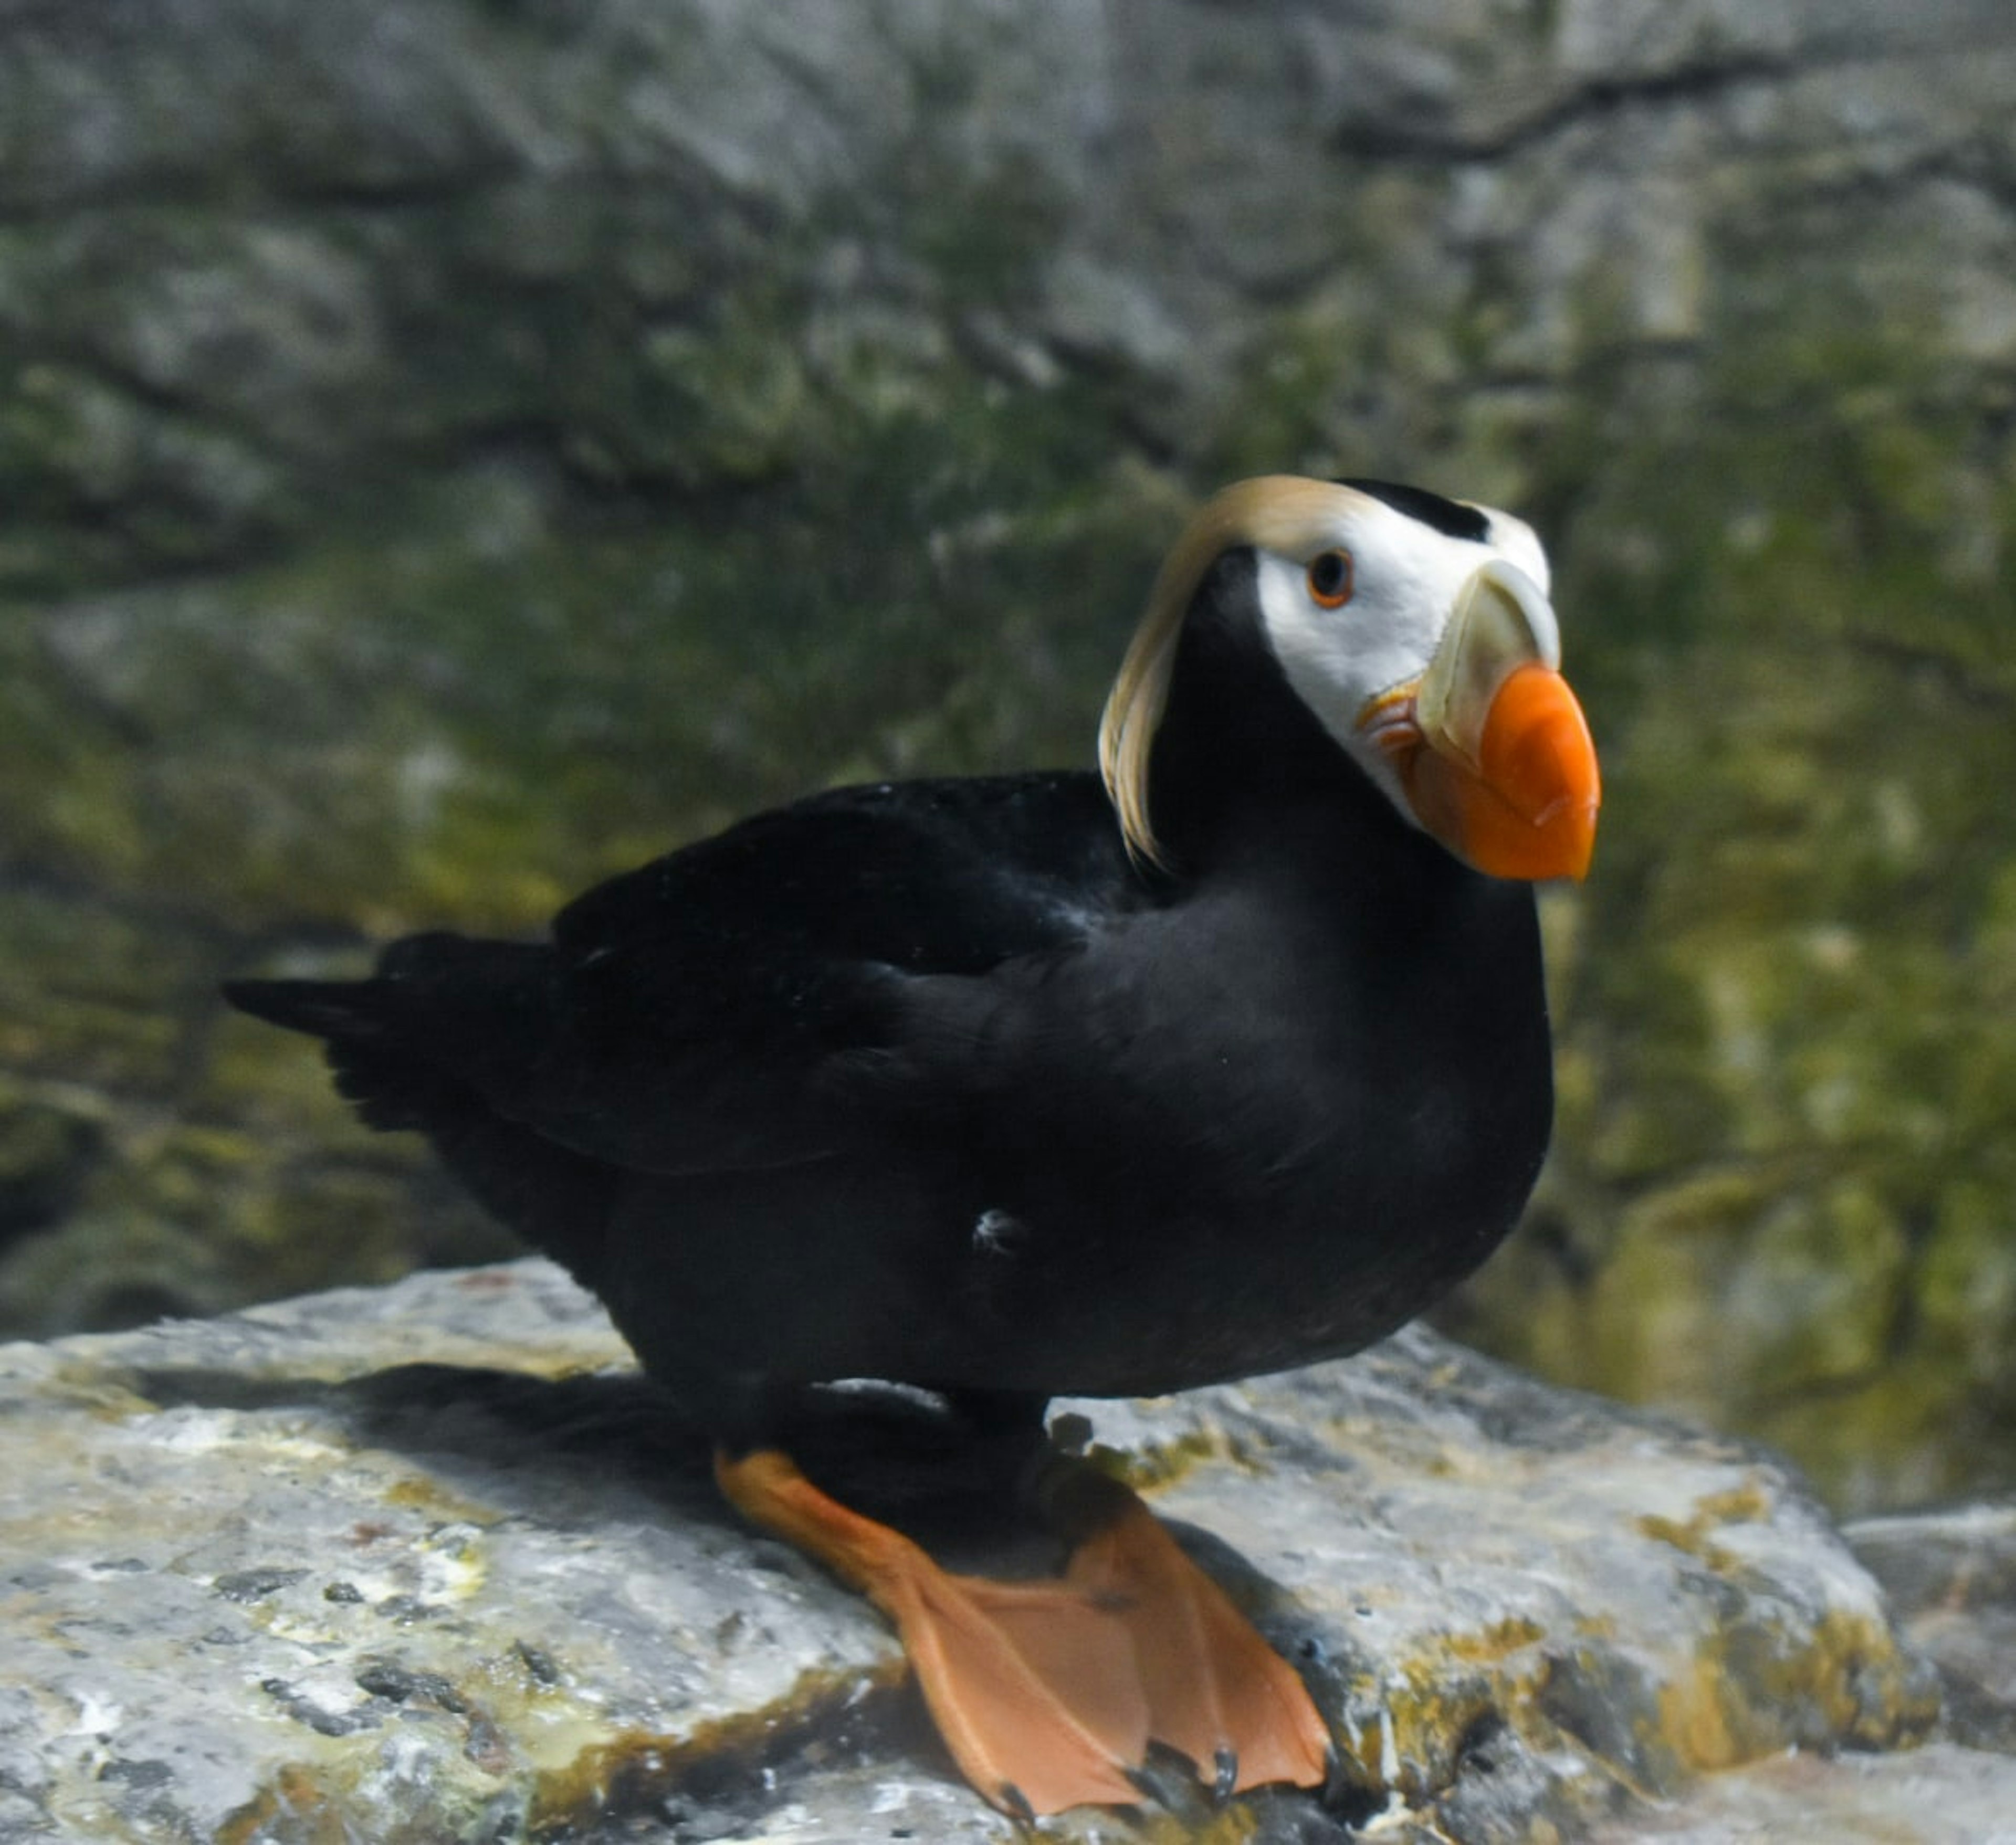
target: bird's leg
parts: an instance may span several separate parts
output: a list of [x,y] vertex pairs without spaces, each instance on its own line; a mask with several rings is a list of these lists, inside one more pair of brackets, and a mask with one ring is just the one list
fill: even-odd
[[1131,1803],[1139,1797],[1129,1772],[1143,1760],[1150,1723],[1129,1628],[1095,1591],[1071,1582],[995,1583],[944,1572],[912,1540],[841,1505],[808,1480],[787,1455],[772,1447],[738,1451],[718,1450],[715,1471],[724,1494],[751,1522],[804,1550],[867,1597],[895,1623],[937,1726],[963,1774],[994,1804],[1018,1816],[1055,1812],[1076,1804]]
[[1075,1544],[1064,1580],[1114,1608],[1133,1642],[1149,1712],[1149,1735],[1188,1757],[1219,1796],[1273,1782],[1314,1787],[1327,1780],[1334,1753],[1329,1732],[1300,1678],[1188,1556],[1133,1491],[1082,1459],[1058,1453],[1046,1462],[1035,1494],[1050,1521]]

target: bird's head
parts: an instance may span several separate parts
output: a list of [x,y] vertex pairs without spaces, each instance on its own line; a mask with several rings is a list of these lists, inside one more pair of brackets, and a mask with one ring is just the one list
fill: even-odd
[[1162,717],[1183,630],[1217,562],[1230,551],[1251,551],[1255,623],[1290,689],[1403,815],[1480,872],[1528,880],[1585,876],[1592,852],[1600,790],[1595,753],[1584,715],[1560,673],[1560,642],[1544,551],[1530,527],[1509,514],[1391,484],[1269,476],[1228,487],[1198,510],[1166,559],[1106,707],[1099,739],[1102,771],[1132,851],[1152,861],[1161,857],[1147,804],[1150,753]]

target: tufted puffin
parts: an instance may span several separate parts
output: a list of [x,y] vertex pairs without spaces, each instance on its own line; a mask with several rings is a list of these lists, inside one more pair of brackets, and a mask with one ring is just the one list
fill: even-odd
[[[1275,476],[1233,484],[1199,509],[1166,558],[1104,711],[1099,772],[1045,772],[840,788],[757,816],[589,890],[532,944],[424,933],[393,943],[365,981],[234,981],[228,998],[259,1018],[323,1038],[339,1088],[374,1128],[421,1131],[480,1201],[596,1292],[643,1363],[711,1433],[720,1485],[743,1515],[812,1554],[893,1620],[959,1768],[995,1804],[1019,1815],[1132,1799],[1150,1741],[1178,1750],[1218,1791],[1323,1779],[1331,1742],[1302,1683],[1127,1489],[1043,1442],[1050,1396],[1158,1394],[1355,1352],[1426,1308],[1489,1254],[1521,1212],[1551,1128],[1550,1054],[1532,881],[1586,873],[1600,795],[1593,743],[1564,681],[1543,548],[1517,518],[1409,486]],[[916,1386],[981,1428],[1025,1427],[1046,1463],[1024,1476],[1073,1548],[1060,1579],[1002,1584],[946,1572],[909,1538],[832,1498],[791,1459],[793,1430],[820,1386],[864,1379]]]

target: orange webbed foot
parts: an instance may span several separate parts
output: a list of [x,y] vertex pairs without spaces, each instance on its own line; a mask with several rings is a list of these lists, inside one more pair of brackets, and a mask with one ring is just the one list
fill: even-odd
[[1114,1606],[1132,1638],[1150,1713],[1150,1735],[1187,1757],[1219,1797],[1270,1783],[1319,1787],[1330,1778],[1334,1754],[1328,1730],[1299,1676],[1186,1554],[1137,1494],[1083,1462],[1069,1461],[1049,1485],[1047,1495],[1071,1524],[1087,1531],[1071,1555],[1066,1580]]
[[945,1572],[913,1540],[832,1500],[777,1450],[758,1450],[739,1458],[717,1455],[716,1474],[725,1496],[754,1523],[792,1542],[870,1599],[895,1624],[934,1721],[963,1775],[998,1808],[1022,1818],[1057,1812],[1078,1804],[1131,1804],[1141,1798],[1137,1778],[1151,1739],[1181,1752],[1219,1796],[1276,1782],[1313,1787],[1327,1780],[1332,1753],[1328,1732],[1300,1679],[1131,1491],[1079,1460],[1056,1457],[1039,1496],[1077,1541],[1062,1581],[1001,1583]]
[[736,1459],[718,1455],[715,1470],[725,1494],[753,1522],[797,1545],[869,1598],[895,1624],[935,1724],[963,1775],[995,1806],[1020,1817],[1052,1814],[1075,1805],[1129,1804],[1140,1797],[1129,1772],[1144,1758],[1150,1715],[1128,1627],[1099,1596],[1067,1582],[998,1583],[945,1573],[912,1540],[841,1505],[812,1484],[783,1454],[763,1449]]

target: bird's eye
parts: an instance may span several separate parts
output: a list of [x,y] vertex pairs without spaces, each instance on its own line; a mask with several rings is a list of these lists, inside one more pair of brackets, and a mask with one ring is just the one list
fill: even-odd
[[1311,597],[1322,606],[1333,609],[1342,606],[1351,599],[1355,586],[1352,554],[1343,549],[1330,549],[1319,554],[1308,565],[1307,580]]

